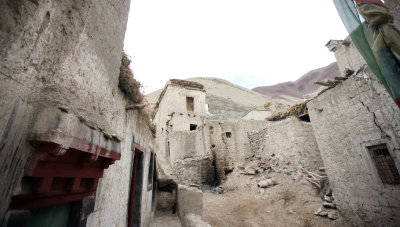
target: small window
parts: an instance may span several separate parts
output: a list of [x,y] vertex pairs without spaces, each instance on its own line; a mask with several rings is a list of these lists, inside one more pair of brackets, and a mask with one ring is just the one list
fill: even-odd
[[230,132],[226,132],[225,134],[227,138],[231,138],[232,133]]
[[186,97],[187,111],[189,111],[193,112],[194,110],[194,98],[192,97]]
[[400,184],[400,177],[399,173],[391,156],[387,149],[386,144],[382,144],[384,145],[379,145],[371,147],[368,148],[372,157],[374,161],[379,175],[383,183],[388,184],[394,185],[396,184]]
[[309,114],[302,114],[304,115],[300,115],[299,118],[300,121],[308,122],[312,122],[310,120]]
[[193,124],[190,124],[190,131],[195,131],[197,129],[197,125]]

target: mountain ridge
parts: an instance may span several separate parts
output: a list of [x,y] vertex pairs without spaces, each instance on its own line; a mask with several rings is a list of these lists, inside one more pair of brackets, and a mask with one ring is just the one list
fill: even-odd
[[282,98],[287,96],[300,99],[309,98],[312,94],[318,92],[323,88],[320,86],[313,83],[316,81],[325,81],[328,79],[332,79],[340,75],[339,69],[335,61],[327,66],[312,70],[305,74],[295,81],[290,81],[268,86],[261,86],[253,88],[252,90],[260,93],[269,97],[276,98]]

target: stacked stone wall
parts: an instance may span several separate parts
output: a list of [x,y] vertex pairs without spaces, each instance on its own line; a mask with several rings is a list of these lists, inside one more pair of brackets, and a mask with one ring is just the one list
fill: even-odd
[[301,121],[294,117],[293,117],[280,121],[272,122],[265,128],[258,132],[252,133],[248,135],[251,146],[253,156],[266,158],[273,157],[281,163],[289,163],[295,167],[303,167],[311,170],[316,171],[323,166],[322,160],[320,156],[318,146],[315,139],[311,123]]

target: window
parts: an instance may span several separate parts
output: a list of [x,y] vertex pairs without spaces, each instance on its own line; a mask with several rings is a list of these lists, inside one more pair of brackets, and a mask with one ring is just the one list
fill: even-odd
[[309,114],[302,114],[304,115],[300,115],[299,118],[300,121],[308,122],[312,122],[310,120]]
[[374,161],[379,175],[383,183],[388,184],[394,185],[396,184],[400,184],[400,176],[393,159],[387,149],[386,144],[382,144],[382,145],[373,146],[368,148],[372,157]]
[[197,125],[195,124],[190,124],[190,131],[195,131],[197,129]]
[[227,138],[231,138],[232,133],[230,132],[226,132],[225,134]]
[[192,97],[186,97],[187,111],[189,111],[193,112],[194,110],[194,98]]

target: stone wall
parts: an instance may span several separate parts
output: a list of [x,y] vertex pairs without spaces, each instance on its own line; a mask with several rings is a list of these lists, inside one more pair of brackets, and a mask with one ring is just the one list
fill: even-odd
[[236,167],[244,163],[247,158],[252,156],[250,146],[250,142],[248,137],[248,133],[256,132],[266,127],[269,123],[266,121],[257,121],[235,120],[228,120],[224,121],[210,121],[206,122],[205,131],[206,134],[209,138],[206,148],[209,149],[215,161],[216,172],[218,181],[224,180],[226,173],[231,171]]
[[[129,9],[130,1],[109,2],[105,1],[62,1],[48,0],[30,1],[26,0],[14,1],[9,0],[0,2],[0,56],[2,60],[0,64],[0,151],[0,179],[2,183],[0,198],[2,202],[0,210],[0,220],[4,216],[12,196],[20,193],[20,184],[26,162],[33,150],[28,137],[39,113],[46,107],[59,107],[68,108],[76,117],[80,117],[92,127],[114,135],[121,140],[121,159],[106,170],[97,191],[95,210],[88,220],[89,226],[125,226],[127,221],[127,206],[129,197],[132,157],[132,142],[139,144],[147,151],[156,149],[150,130],[139,113],[133,110],[126,111],[125,107],[129,102],[118,88],[118,81],[124,37]],[[146,189],[142,196],[142,225],[148,223],[151,216],[151,192]],[[149,153],[145,153],[144,179],[147,180]],[[50,125],[58,119],[48,119]]]
[[196,184],[200,185],[204,184],[211,185],[215,182],[214,164],[212,156],[206,146],[206,139],[203,128],[202,126],[199,130],[190,132],[173,132],[169,134],[170,154],[169,160],[173,169],[173,171],[179,183],[187,185],[192,184]]
[[[367,67],[364,71],[342,82],[335,87],[326,91],[307,104],[314,132],[326,169],[335,198],[337,206],[343,218],[355,225],[380,226],[400,226],[400,220],[397,216],[400,212],[400,191],[398,185],[383,184],[369,150],[370,146],[385,144],[398,170],[400,166],[400,111],[383,86]],[[339,68],[348,67],[357,70],[359,66],[364,64],[363,60],[359,58],[353,45],[339,47],[333,50],[338,58]]]
[[303,167],[311,170],[316,171],[323,166],[318,147],[314,135],[311,123],[297,120],[299,119],[293,117],[277,122],[271,122],[267,127],[260,131],[248,135],[250,142],[253,156],[267,158],[272,157],[280,163],[287,163],[295,167]]
[[216,183],[215,169],[215,165],[214,161],[212,157],[197,157],[193,158],[189,158],[175,162],[173,166],[174,171],[174,175],[180,184],[187,185],[195,184],[198,185],[209,185],[214,186]]

